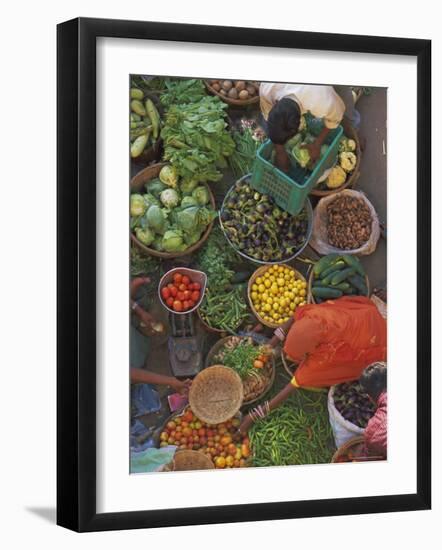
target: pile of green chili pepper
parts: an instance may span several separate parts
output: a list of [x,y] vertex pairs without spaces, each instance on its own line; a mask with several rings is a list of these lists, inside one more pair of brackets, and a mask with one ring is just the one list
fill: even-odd
[[332,441],[332,435],[327,408],[327,395],[322,393],[318,394],[302,390],[298,390],[282,405],[270,413],[266,418],[257,421],[249,431],[254,466],[272,466],[329,463],[334,451]]
[[249,315],[243,294],[243,289],[242,285],[238,285],[229,290],[224,290],[221,292],[218,288],[215,292],[208,286],[205,296],[199,310],[202,319],[211,327],[227,331],[233,333]]

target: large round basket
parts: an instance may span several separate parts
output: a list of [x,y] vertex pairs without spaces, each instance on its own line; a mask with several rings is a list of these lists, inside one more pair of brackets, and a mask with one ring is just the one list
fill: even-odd
[[[283,259],[272,261],[264,261],[256,259],[246,254],[237,248],[232,242],[226,232],[222,219],[222,213],[225,205],[234,187],[237,182],[235,182],[225,195],[222,205],[219,211],[219,220],[221,229],[228,243],[235,251],[239,255],[252,263],[264,265],[272,265],[286,263],[291,261],[301,254],[308,244],[312,235],[313,227],[313,209],[310,201],[307,197],[304,204],[307,214],[308,221],[304,244],[291,256]],[[239,179],[238,182],[246,181],[251,178],[251,174],[246,174]]]
[[[261,393],[257,396],[252,399],[248,400],[244,400],[242,404],[244,406],[248,406],[263,398],[271,389],[275,380],[276,370],[275,360],[272,355],[271,362],[271,374],[267,384]],[[233,336],[228,336],[217,341],[208,352],[205,363],[205,367],[209,368],[214,361],[216,356],[219,352],[224,346]]]
[[[311,269],[308,281],[308,303],[316,304],[316,302],[313,295],[312,296],[313,276],[314,276],[313,269]],[[365,275],[365,280],[367,288],[367,292],[366,296],[369,297],[370,295],[370,290],[369,279],[367,275]]]
[[[347,441],[340,447],[336,451],[333,456],[331,460],[332,463],[347,462],[352,458],[348,457],[348,453],[352,451],[352,449],[356,448],[364,443],[364,436],[357,436],[353,437]],[[354,460],[357,460],[356,456]]]
[[[279,327],[282,323],[277,323],[266,321],[259,315],[254,306],[251,297],[251,290],[252,286],[257,278],[263,275],[267,270],[269,266],[261,266],[253,273],[249,280],[247,290],[247,294],[250,307],[253,313],[260,323],[270,328],[275,328]],[[301,279],[302,281],[306,282],[305,277],[298,271],[292,267],[286,264],[281,264],[288,268],[295,273],[297,279]]]
[[212,461],[201,451],[189,450],[180,450],[175,453],[173,461],[169,466],[171,471],[180,471],[199,470],[212,469],[215,467]]
[[343,119],[342,124],[345,135],[356,142],[356,149],[355,153],[357,158],[355,167],[351,174],[347,178],[343,185],[335,189],[322,189],[314,188],[310,193],[310,195],[321,197],[331,195],[341,191],[346,188],[354,188],[360,176],[360,166],[362,151],[361,153],[360,143],[357,131],[353,127],[346,119]]
[[[200,248],[208,238],[214,222],[212,221],[207,227],[200,240],[182,252],[175,252],[171,253],[158,251],[147,246],[140,242],[132,232],[131,234],[131,240],[140,250],[149,255],[166,259],[181,257],[191,254]],[[130,184],[130,189],[132,193],[142,192],[145,184],[149,181],[158,177],[162,167],[168,163],[157,163],[143,169],[132,178]],[[214,196],[209,186],[206,186],[208,190],[211,205],[214,210],[216,208]]]
[[229,98],[230,97],[225,96],[213,88],[208,81],[205,80],[204,83],[207,89],[211,94],[219,97],[223,101],[228,104],[232,106],[240,107],[244,107],[250,105],[259,104],[259,95],[254,96],[245,100]]
[[189,402],[192,410],[197,417],[208,424],[218,424],[232,418],[239,410],[243,402],[243,387],[241,379],[237,373],[231,369],[221,365],[214,365],[200,372],[194,379],[189,392]]

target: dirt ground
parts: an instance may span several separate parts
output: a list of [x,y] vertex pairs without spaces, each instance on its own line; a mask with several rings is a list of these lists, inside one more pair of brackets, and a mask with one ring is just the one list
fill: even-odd
[[[386,89],[373,89],[371,95],[363,95],[356,106],[361,116],[361,122],[359,132],[361,143],[364,147],[360,168],[360,177],[355,188],[365,193],[375,208],[382,223],[386,225],[387,199],[387,135]],[[375,252],[370,255],[361,258],[369,279],[371,289],[378,287],[386,288],[386,239],[381,237]],[[164,338],[160,341],[152,338],[150,352],[145,365],[148,370],[168,375],[172,374],[168,358],[167,345]],[[164,388],[158,388],[163,405],[162,412],[142,418],[143,422],[150,427],[161,424],[165,417],[169,415],[167,395],[171,390]],[[222,199],[224,194],[233,182],[233,175],[227,171],[224,175],[223,180],[216,184],[215,192],[218,204]],[[203,350],[203,358],[218,337],[209,334],[199,325],[198,332]],[[162,306],[154,301],[151,306],[151,311],[167,323],[167,317]],[[306,273],[306,265],[296,260],[293,265],[301,272]],[[308,247],[303,255],[307,257],[311,256],[311,251]],[[132,174],[138,170],[133,166]],[[282,378],[281,384],[285,383]],[[312,201],[314,207],[316,202]]]

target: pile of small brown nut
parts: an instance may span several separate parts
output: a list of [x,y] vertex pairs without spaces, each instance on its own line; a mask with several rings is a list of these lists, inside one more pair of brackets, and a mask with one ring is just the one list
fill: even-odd
[[372,217],[369,209],[365,201],[359,198],[346,195],[338,197],[327,205],[327,226],[328,240],[330,244],[337,248],[345,250],[350,250],[359,248],[369,240],[372,229]]

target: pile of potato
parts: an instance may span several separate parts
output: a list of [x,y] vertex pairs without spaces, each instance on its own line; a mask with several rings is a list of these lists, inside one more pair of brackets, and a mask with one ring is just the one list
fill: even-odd
[[255,97],[259,95],[259,83],[255,81],[233,80],[226,80],[214,79],[209,81],[211,87],[220,94],[231,99],[240,100],[247,100]]

